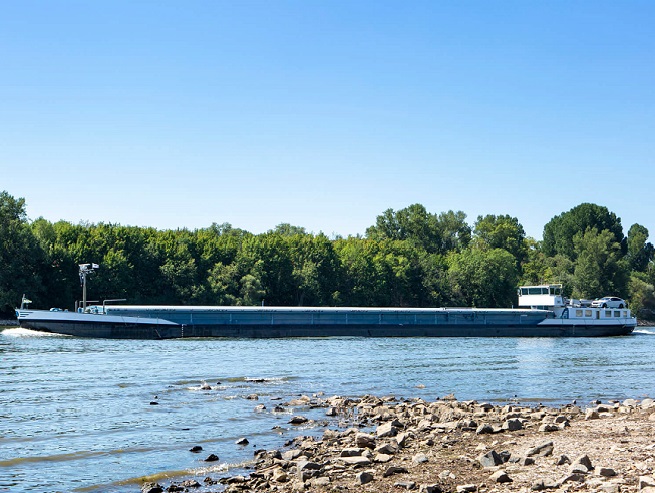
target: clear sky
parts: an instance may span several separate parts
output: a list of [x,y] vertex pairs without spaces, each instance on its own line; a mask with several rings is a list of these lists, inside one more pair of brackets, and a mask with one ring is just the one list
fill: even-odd
[[540,239],[545,222],[585,201],[605,206],[621,217],[625,231],[636,221],[655,232],[655,1],[640,1],[419,1],[308,0],[160,1],[40,1],[0,1],[0,189],[26,199],[30,219],[106,222],[161,228],[199,228],[225,222],[258,234],[285,222],[330,235],[363,234],[383,210],[421,203],[431,212],[464,210],[471,225],[479,214],[509,214],[518,218],[529,235]]

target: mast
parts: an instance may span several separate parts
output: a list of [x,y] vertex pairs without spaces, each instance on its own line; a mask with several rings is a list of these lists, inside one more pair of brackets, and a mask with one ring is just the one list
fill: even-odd
[[86,311],[87,301],[87,276],[94,273],[94,269],[99,268],[99,265],[94,263],[88,263],[86,264],[79,264],[79,271],[80,281],[83,289],[82,306],[82,311]]

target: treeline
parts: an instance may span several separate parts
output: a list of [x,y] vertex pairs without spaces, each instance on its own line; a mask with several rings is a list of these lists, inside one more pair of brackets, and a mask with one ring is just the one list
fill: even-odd
[[419,203],[397,211],[388,210],[379,215],[363,237],[332,238],[306,232],[304,228],[283,223],[265,234],[253,234],[225,223],[198,230],[165,230],[109,224],[76,224],[27,219],[24,199],[0,193],[0,313],[10,314],[25,292],[34,302],[33,308],[70,307],[81,295],[77,264],[93,262],[100,265],[89,284],[89,300],[125,298],[132,304],[151,304],[325,306],[453,306],[508,307],[517,305],[516,288],[519,284],[563,282],[570,297],[592,298],[611,294],[630,299],[633,308],[655,309],[655,272],[650,268],[654,252],[646,227],[634,223],[625,237],[620,219],[604,207],[585,203],[555,217],[545,226],[542,242],[527,237],[518,219],[507,215],[480,215],[471,227],[463,212],[430,213]]

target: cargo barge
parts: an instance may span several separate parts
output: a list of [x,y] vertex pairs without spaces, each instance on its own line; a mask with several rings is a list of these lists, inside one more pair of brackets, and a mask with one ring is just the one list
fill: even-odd
[[562,285],[554,284],[519,287],[519,308],[495,309],[471,308],[369,308],[347,307],[272,307],[117,305],[92,305],[73,312],[58,310],[29,310],[23,305],[15,311],[21,327],[29,329],[82,337],[129,339],[161,339],[206,337],[251,338],[328,337],[595,337],[629,335],[638,323],[627,308],[590,307],[578,300],[569,300],[562,295]]

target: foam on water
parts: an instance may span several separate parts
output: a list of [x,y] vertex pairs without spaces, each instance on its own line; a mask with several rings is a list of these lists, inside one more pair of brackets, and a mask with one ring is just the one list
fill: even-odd
[[2,331],[3,335],[11,337],[44,337],[67,338],[72,336],[32,330],[20,327],[15,327],[13,328],[7,328]]

